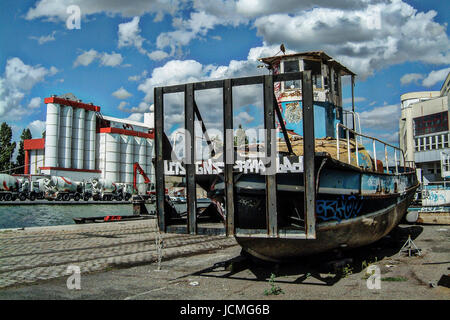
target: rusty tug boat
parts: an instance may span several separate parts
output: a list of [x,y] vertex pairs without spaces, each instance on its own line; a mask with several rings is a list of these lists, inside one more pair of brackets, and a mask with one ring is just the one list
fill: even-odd
[[[358,114],[354,112],[353,90],[355,74],[322,51],[278,55],[259,59],[270,71],[268,75],[203,82],[155,88],[156,168],[156,184],[158,223],[161,231],[196,234],[223,234],[234,236],[245,252],[263,260],[278,261],[337,248],[351,248],[367,245],[385,236],[399,223],[413,199],[418,184],[414,163],[407,163],[401,149],[361,133]],[[236,144],[233,132],[233,88],[257,84],[263,88],[265,134],[263,142]],[[223,98],[219,106],[223,111],[223,130],[225,134],[223,150],[211,149],[211,159],[196,161],[194,119],[200,121],[205,141],[212,146],[195,100],[196,90],[223,89]],[[184,91],[185,129],[187,133],[185,138],[186,156],[182,160],[169,157],[171,147],[164,133],[164,95]],[[187,194],[187,213],[181,220],[164,197],[165,175],[185,175]],[[342,76],[351,76],[352,112],[342,109]],[[200,215],[197,209],[196,184],[207,190],[213,204]],[[217,212],[222,219],[222,225],[201,219],[205,212]]]

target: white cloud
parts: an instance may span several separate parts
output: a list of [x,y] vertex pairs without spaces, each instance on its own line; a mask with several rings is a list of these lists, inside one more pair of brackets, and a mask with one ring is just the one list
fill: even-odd
[[137,82],[141,80],[141,79],[146,77],[148,73],[147,69],[146,71],[145,69],[141,74],[132,76],[129,76],[128,79],[129,81],[133,81]]
[[123,59],[122,55],[114,52],[110,54],[106,53],[102,53],[100,57],[100,64],[106,66],[112,66],[112,67],[120,65],[122,63]]
[[157,61],[162,60],[168,57],[170,55],[165,52],[161,50],[156,50],[148,54],[148,56],[151,60],[155,60]]
[[28,38],[36,40],[41,45],[48,42],[54,41],[56,40],[55,35],[56,31],[53,31],[50,35],[37,37],[35,36],[31,36]]
[[92,49],[88,50],[90,51],[86,51],[79,55],[76,59],[73,64],[74,67],[76,67],[80,65],[84,66],[88,66],[90,64],[96,59],[98,58],[98,53],[96,50]]
[[236,125],[241,124],[247,124],[256,119],[248,113],[244,111],[236,115],[233,120]]
[[398,130],[398,123],[400,116],[400,107],[399,103],[394,105],[386,105],[374,108],[368,111],[364,111],[360,113],[361,124],[363,132],[365,131],[365,128],[374,129],[379,129],[385,131],[389,131]]
[[93,49],[88,50],[90,51],[85,51],[77,57],[73,64],[74,67],[80,66],[87,66],[96,60],[99,60],[101,66],[108,66],[112,67],[119,66],[123,62],[123,58],[121,54],[113,52],[109,54],[105,52],[100,53]]
[[[355,103],[362,102],[366,100],[366,98],[362,97],[354,97],[354,101]],[[348,98],[344,98],[343,100],[343,104],[347,104],[352,102],[352,98],[350,97]]]
[[[25,64],[20,58],[15,57],[7,60],[5,69],[4,76],[0,78],[0,119],[10,118],[19,119],[24,115],[29,113],[26,107],[22,106],[21,103],[26,94],[37,84],[44,81],[46,76],[52,76],[55,72],[56,68],[47,69],[39,65],[33,66]],[[28,106],[35,108],[37,100],[34,98],[29,102]]]
[[423,79],[422,84],[423,85],[427,87],[430,87],[434,85],[439,82],[444,81],[446,77],[450,71],[450,68],[446,68],[439,70],[431,71],[425,79]]
[[28,127],[30,130],[33,138],[39,138],[42,136],[43,130],[44,132],[46,127],[46,123],[45,121],[37,120],[33,120],[28,126]]
[[126,99],[132,96],[132,94],[127,91],[127,90],[122,87],[111,94],[118,99]]
[[81,9],[82,16],[88,16],[100,13],[105,13],[108,15],[120,15],[124,17],[130,17],[142,15],[149,13],[156,13],[156,19],[162,19],[165,13],[173,14],[183,8],[183,1],[175,0],[135,0],[121,1],[99,0],[94,1],[90,0],[39,0],[34,7],[29,9],[26,15],[26,19],[29,20],[41,18],[45,18],[50,21],[60,21],[65,22],[69,15],[66,10],[69,5],[78,5]]
[[35,97],[31,99],[28,105],[28,108],[33,109],[39,108],[39,107],[41,104],[41,98],[39,97]]
[[401,85],[406,85],[413,82],[417,84],[419,80],[423,79],[424,76],[422,74],[416,73],[410,73],[402,76],[400,80]]
[[133,113],[128,117],[126,119],[139,122],[142,122],[143,118],[143,114],[141,113]]
[[[254,23],[260,35],[268,45],[283,43],[296,51],[323,50],[355,71],[364,78],[372,74],[376,70],[392,65],[409,61],[416,61],[439,64],[446,63],[450,60],[450,43],[445,30],[446,26],[434,21],[436,11],[420,12],[400,0],[389,2],[381,2],[355,11],[346,11],[338,9],[316,8],[293,15],[283,14],[273,14],[257,18]],[[370,17],[379,18],[379,27],[370,26]]]
[[[268,71],[258,68],[259,62],[252,59],[239,61],[234,60],[230,61],[228,65],[219,66],[213,65],[203,65],[197,61],[193,60],[172,60],[160,67],[153,69],[151,76],[144,80],[138,87],[139,90],[145,93],[144,101],[149,104],[153,103],[153,91],[154,87],[210,80],[264,74]],[[199,91],[196,94],[196,101],[203,118],[207,124],[207,128],[212,127],[217,128],[221,126],[222,110],[222,92],[218,89]],[[184,99],[182,94],[168,94],[165,99],[165,124],[169,129],[174,124],[184,122],[183,109]],[[248,86],[248,87],[236,89],[233,93],[234,104],[236,109],[248,105],[261,105],[262,95],[262,91],[261,87],[255,86]],[[243,122],[250,121],[252,116],[245,112],[239,114]],[[135,108],[133,112],[137,112]]]
[[134,113],[145,113],[151,111],[151,108],[148,103],[141,101],[137,107],[128,108],[124,108],[130,103],[123,104],[123,102],[120,103],[118,107],[118,109],[125,112]]
[[132,46],[136,47],[142,54],[146,54],[148,52],[142,47],[144,40],[144,38],[140,36],[141,29],[140,31],[139,25],[140,17],[136,16],[130,21],[125,23],[119,24],[118,29],[118,46],[119,48],[123,47]]

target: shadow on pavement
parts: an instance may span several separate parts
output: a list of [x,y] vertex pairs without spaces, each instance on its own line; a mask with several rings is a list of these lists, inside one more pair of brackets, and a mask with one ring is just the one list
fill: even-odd
[[[363,271],[369,264],[382,260],[387,257],[392,257],[397,256],[410,235],[412,240],[416,239],[423,231],[423,227],[419,226],[412,226],[402,227],[398,226],[391,231],[391,233],[374,243],[370,245],[358,248],[345,250],[337,250],[295,259],[284,263],[273,263],[260,260],[251,256],[242,250],[241,255],[228,260],[216,263],[212,266],[183,277],[194,276],[198,276],[233,279],[239,280],[267,282],[274,273],[276,279],[272,281],[275,283],[291,283],[312,285],[331,286],[351,273],[354,274]],[[249,277],[248,273],[241,273],[246,270],[250,271],[254,275]],[[296,277],[295,280],[288,279],[284,277]],[[315,279],[313,282],[311,278]]]

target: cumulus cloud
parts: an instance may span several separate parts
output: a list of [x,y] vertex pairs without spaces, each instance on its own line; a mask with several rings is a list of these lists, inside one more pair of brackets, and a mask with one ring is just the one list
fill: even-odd
[[122,99],[120,100],[126,99],[132,96],[132,94],[127,91],[127,90],[122,87],[111,94],[118,99]]
[[28,127],[30,130],[33,138],[39,138],[42,136],[43,130],[44,132],[46,127],[46,123],[45,121],[37,120],[33,120],[28,126]]
[[[228,65],[223,65],[219,66],[210,64],[204,65],[195,60],[172,60],[160,67],[153,69],[152,74],[138,86],[138,90],[145,92],[144,102],[149,104],[153,103],[153,91],[154,87],[194,82],[245,76],[263,74],[267,71],[257,67],[260,63],[254,59],[250,52],[247,60],[231,60]],[[215,89],[213,90],[205,90],[196,92],[196,102],[208,127],[221,127],[222,115],[222,94],[221,90]],[[165,105],[165,124],[169,129],[172,125],[182,123],[184,120],[183,112],[184,98],[182,94],[170,94],[166,96]],[[233,102],[236,109],[251,105],[262,105],[262,88],[259,86],[247,86],[249,87],[235,89],[233,93]],[[239,119],[246,123],[253,121],[252,116],[247,112],[242,111],[239,115]],[[135,108],[132,112],[138,112]]]
[[28,108],[33,109],[39,108],[39,107],[41,104],[41,98],[39,97],[35,97],[31,99],[28,105]]
[[135,0],[121,1],[99,0],[94,1],[88,0],[39,0],[34,7],[29,9],[26,15],[27,20],[43,18],[52,21],[60,21],[65,22],[68,16],[67,7],[71,5],[76,5],[80,7],[83,16],[88,16],[101,13],[109,15],[119,15],[125,17],[130,17],[142,15],[149,13],[156,14],[155,19],[162,19],[165,14],[173,14],[182,8],[183,1],[177,0],[168,0],[164,1],[158,0]]
[[400,107],[399,103],[394,105],[386,105],[374,108],[368,111],[364,111],[360,113],[361,125],[363,129],[366,128],[373,129],[371,130],[381,129],[385,131],[392,131],[398,129],[398,123],[400,116]]
[[432,71],[431,71],[426,78],[423,79],[422,84],[423,85],[427,87],[430,87],[436,84],[437,83],[444,81],[446,77],[450,71],[450,68],[446,68],[438,70]]
[[120,65],[122,63],[123,59],[122,55],[114,52],[110,54],[106,53],[102,53],[99,58],[100,58],[100,64],[106,66],[110,66],[112,67]]
[[139,35],[141,31],[139,25],[140,17],[136,16],[130,21],[125,23],[119,24],[118,29],[118,46],[119,48],[123,47],[132,46],[136,47],[141,53],[146,54],[146,50],[142,46],[145,39]]
[[39,65],[34,66],[25,64],[20,58],[15,57],[7,60],[5,69],[4,76],[0,78],[0,120],[9,117],[19,119],[25,114],[27,114],[27,108],[28,107],[35,108],[39,98],[34,98],[33,97],[26,108],[20,104],[24,98],[35,85],[44,81],[46,76],[51,76],[58,71],[55,67],[48,69]]
[[423,79],[424,76],[422,74],[416,73],[410,73],[402,76],[400,80],[401,85],[405,85],[409,84],[413,82],[417,84],[419,80]]
[[101,66],[108,66],[112,67],[119,66],[123,62],[123,58],[121,54],[113,52],[109,54],[105,52],[100,53],[93,49],[89,49],[91,50],[85,51],[77,57],[73,64],[74,67],[83,66],[87,66],[96,60],[98,60]]

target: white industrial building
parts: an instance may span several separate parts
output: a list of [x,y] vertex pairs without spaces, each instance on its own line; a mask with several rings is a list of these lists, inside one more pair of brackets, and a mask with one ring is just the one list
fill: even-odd
[[415,161],[417,168],[421,169],[421,178],[424,183],[443,180],[444,176],[441,167],[441,160],[442,154],[450,154],[450,130],[448,116],[450,105],[450,72],[445,79],[440,91],[434,91],[414,92],[406,93],[401,96],[401,118],[399,122],[399,136],[400,148],[405,151],[406,161]]
[[[154,120],[152,112],[144,115],[144,122],[138,122],[126,119],[120,119],[102,115],[99,106],[84,103],[70,94],[58,97],[53,96],[44,100],[47,106],[45,138],[24,140],[25,156],[25,174],[40,175],[64,176],[76,181],[87,180],[91,178],[102,178],[110,181],[133,184],[133,164],[137,161],[153,183],[153,170],[152,158],[154,153],[153,124]],[[143,183],[143,178],[139,173],[137,183]]]

